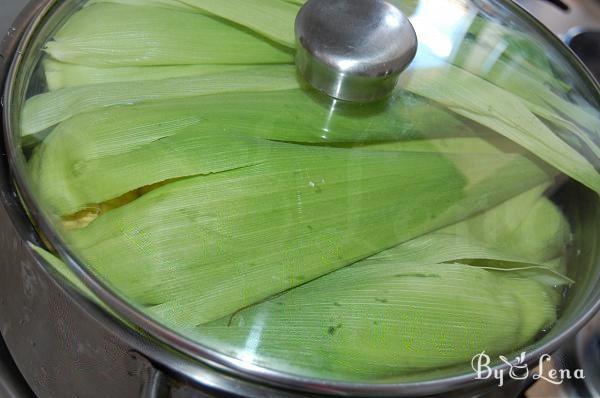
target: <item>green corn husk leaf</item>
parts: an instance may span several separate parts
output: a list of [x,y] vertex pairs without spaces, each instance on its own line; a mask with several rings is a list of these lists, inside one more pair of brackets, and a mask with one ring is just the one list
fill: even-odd
[[94,4],[103,3],[112,3],[128,5],[143,6],[162,7],[172,9],[190,11],[198,11],[197,9],[186,4],[178,0],[88,0],[85,4],[86,7],[90,6]]
[[471,44],[460,47],[466,53],[453,61],[454,64],[476,75],[480,76],[494,84],[520,97],[529,110],[541,118],[565,129],[582,141],[588,149],[592,151],[596,157],[600,157],[600,149],[591,137],[600,134],[600,115],[596,110],[581,105],[577,105],[553,92],[549,87],[561,87],[556,90],[565,95],[572,89],[564,83],[548,75],[544,76],[531,76],[523,67],[523,63],[518,63],[513,60],[507,61],[500,59],[493,59],[493,67],[488,71],[487,63],[476,57],[471,58],[467,55],[481,53],[489,55],[489,50],[482,49],[477,45]]
[[[55,152],[48,154],[44,152],[43,160],[38,165],[35,181],[40,195],[57,215],[70,215],[86,209],[89,205],[102,203],[114,199],[139,188],[174,179],[198,175],[206,175],[260,164],[266,161],[277,146],[267,141],[250,137],[232,137],[217,130],[213,133],[201,131],[191,127],[173,136],[163,138],[134,150],[113,156],[106,156],[91,160],[75,160],[69,163],[62,162]],[[69,156],[72,146],[62,146],[64,156]]]
[[467,238],[457,235],[440,232],[434,232],[415,239],[362,261],[366,264],[394,264],[399,265],[407,263],[438,263],[459,262],[487,269],[510,271],[524,277],[528,277],[550,287],[571,284],[575,282],[558,270],[553,262],[543,263],[536,262],[524,257],[520,257],[508,252],[504,252],[493,245],[486,247],[475,238]]
[[125,66],[207,64],[268,64],[293,62],[293,54],[278,47],[242,29],[237,29],[227,24],[205,15],[155,7],[142,7],[119,4],[99,3],[82,9],[69,18],[65,24],[54,36],[53,40],[47,43],[45,51],[58,61],[93,66]]
[[205,75],[243,71],[252,68],[252,65],[216,65],[208,64],[190,65],[123,67],[102,68],[63,63],[52,59],[45,59],[44,64],[44,70],[48,89],[52,91],[64,88],[83,86],[95,84],[121,82],[156,80]]
[[[558,136],[574,148],[578,149],[580,153],[584,154],[589,153],[588,158],[590,163],[594,165],[598,165],[600,161],[600,148],[593,138],[596,134],[600,133],[600,126],[595,123],[589,123],[585,126],[581,124],[574,119],[569,120],[565,117],[560,116],[557,109],[549,109],[549,105],[539,105],[524,100],[525,105],[535,114],[547,123]],[[585,117],[582,116],[580,121],[585,121]],[[560,105],[556,103],[552,106],[556,107]],[[564,107],[569,109],[569,106]]]
[[[509,223],[500,223],[497,227],[493,238],[489,235],[478,235],[479,231],[475,229],[472,234],[467,233],[472,229],[472,225],[478,225],[488,218],[497,219],[499,214],[508,214],[513,211],[517,210],[515,214],[519,214],[523,205],[527,208],[535,207],[537,203],[550,202],[542,194],[549,184],[544,183],[499,205],[488,211],[452,226],[421,236],[356,263],[355,266],[368,265],[397,266],[450,262],[467,262],[471,265],[536,281],[549,288],[548,293],[555,305],[559,304],[561,297],[558,291],[551,289],[557,286],[571,285],[574,281],[566,276],[564,253],[569,237],[564,232],[563,225],[569,226],[561,212],[554,205],[548,212],[547,225],[541,225],[535,211],[520,220],[525,229],[537,228],[542,233],[538,236],[532,230],[523,244],[537,248],[545,246],[544,259],[555,255],[560,256],[550,261],[538,262],[539,256],[531,256],[532,251],[525,250],[511,245],[511,239],[502,242],[503,237],[515,235],[513,225]],[[174,300],[150,309],[151,313],[163,319],[166,312],[170,311],[175,312],[182,308],[188,308],[192,311],[194,298],[190,296],[191,303],[182,304],[182,300]],[[181,328],[188,328],[194,325],[180,319],[174,326]],[[560,228],[555,225],[554,216],[561,219]],[[554,239],[547,239],[552,234]]]
[[520,98],[482,79],[463,70],[446,64],[443,68],[413,70],[402,77],[402,88],[440,103],[459,114],[487,126],[522,146],[543,160],[595,191],[600,193],[600,177],[594,166],[578,152],[558,137],[553,132],[528,110]]
[[[332,116],[328,108],[319,104],[299,89],[278,92],[226,94],[134,106],[116,107],[76,116],[62,123],[54,129],[35,151],[30,163],[32,179],[45,203],[58,215],[68,215],[142,187],[170,179],[203,173],[202,157],[215,158],[219,145],[219,136],[246,134],[272,140],[309,142],[350,141],[350,146],[364,140],[368,142],[407,139],[436,134],[474,134],[463,121],[444,111],[412,96],[402,96],[395,100],[385,112],[372,112],[362,105],[359,109],[365,115],[361,117],[355,113],[350,116],[340,111]],[[403,145],[406,151],[450,152],[449,146],[455,151],[477,153],[489,152],[502,153],[494,144],[506,149],[506,143],[488,142],[476,136],[453,143],[456,138],[443,140],[420,140],[413,144],[396,142],[367,148],[394,150]],[[231,151],[240,151],[242,160],[245,142],[251,147],[252,141],[239,140]],[[328,132],[321,130],[326,122]],[[217,145],[216,149],[211,148],[207,143]],[[115,175],[122,176],[120,180],[114,180]]]
[[479,266],[489,269],[512,271],[551,287],[574,283],[565,274],[564,262],[557,260],[565,257],[566,247],[570,240],[570,227],[562,212],[542,193],[549,187],[547,183],[512,198],[481,214],[438,231],[420,237],[383,252],[363,261],[367,263],[393,263],[397,264],[421,262],[426,263],[461,262]]
[[443,155],[432,153],[392,152],[353,150],[270,143],[277,146],[266,161],[256,166],[174,182],[153,191],[129,204],[104,214],[83,230],[70,232],[71,240],[85,260],[109,280],[147,306],[176,299],[181,306],[172,312],[171,302],[164,310],[164,319],[174,322],[197,323],[207,322],[284,290],[437,228],[460,220],[547,180],[552,174],[518,155]]
[[[218,128],[225,131],[253,135],[275,140],[310,143],[371,142],[454,136],[487,136],[495,134],[419,97],[404,93],[385,103],[355,106],[351,104],[332,104],[328,98],[298,88],[285,90],[286,85],[297,86],[296,82],[282,73],[268,82],[268,70],[252,69],[256,74],[250,84],[261,84],[256,78],[260,76],[265,88],[282,89],[275,91],[233,92],[216,95],[168,99],[158,102],[160,93],[155,92],[154,97],[148,98],[122,90],[123,84],[101,85],[108,99],[99,99],[94,102],[62,109],[48,110],[45,115],[38,113],[57,99],[63,99],[62,90],[34,98],[26,106],[24,120],[26,133],[86,111],[78,120],[92,120],[88,127],[78,126],[80,135],[89,134],[89,140],[93,139],[92,131],[99,118],[104,119],[110,112],[115,120],[128,124],[130,119],[151,125],[160,119],[189,118],[200,120],[209,128]],[[126,85],[129,89],[134,88],[139,92],[148,92],[154,87],[169,87],[172,81],[138,82]],[[94,87],[81,87],[71,90],[81,97]],[[244,74],[240,72],[220,78],[223,83],[236,76]],[[127,106],[109,105],[116,99]],[[223,86],[221,91],[232,91],[236,89],[232,84],[231,88]],[[182,85],[191,80],[176,79]],[[67,93],[68,105],[75,105]],[[189,95],[194,94],[186,91],[175,95]],[[114,121],[114,129],[123,130]],[[283,71],[280,66],[275,71]]]
[[477,353],[484,351],[493,354],[509,352],[533,339],[539,331],[552,325],[556,318],[552,292],[535,281],[461,264],[418,264],[372,264],[347,267],[260,304],[242,310],[220,320],[197,327],[197,334],[203,341],[223,347],[231,355],[245,358],[257,364],[319,377],[348,380],[380,380],[467,362]]
[[532,262],[547,263],[565,255],[565,248],[571,237],[569,224],[559,208],[542,194],[546,187],[542,186],[511,199],[503,204],[484,213],[449,227],[440,232],[451,234],[467,239],[475,239],[485,245],[515,256],[527,259]]
[[458,136],[447,138],[434,138],[416,139],[401,141],[379,143],[364,145],[370,150],[393,151],[424,152],[434,152],[450,154],[493,154],[512,153],[525,155],[527,152],[521,147],[509,140],[499,136],[492,136],[482,135],[482,137]]
[[181,0],[182,2],[219,17],[253,30],[258,31],[265,37],[275,42],[291,48],[295,47],[295,37],[293,29],[295,18],[299,10],[298,6],[279,0],[231,0],[225,1],[203,0]]
[[[317,284],[321,281],[317,281],[291,291],[291,294],[287,293],[274,300],[255,306],[219,321],[201,326],[196,334],[201,336],[204,339],[213,339],[212,343],[216,343],[221,347],[224,343],[229,347],[229,351],[239,349],[243,333],[248,333],[247,336],[252,335],[251,330],[260,325],[252,323],[254,314],[261,313],[271,320],[267,325],[260,324],[262,332],[267,335],[280,331],[279,327],[285,326],[291,333],[286,333],[285,336],[309,336],[312,334],[306,334],[301,328],[309,326],[305,323],[294,322],[290,324],[286,321],[279,323],[277,314],[271,311],[272,306],[290,305],[290,295],[297,297],[303,293],[299,291],[307,286],[318,288]],[[402,315],[398,318],[406,323],[408,315],[406,309],[411,307],[408,303],[403,301],[397,305],[386,298],[377,297],[377,301],[372,297],[373,301],[365,300],[348,301],[347,308],[342,308],[342,297],[339,296],[339,290],[334,287],[333,293],[329,298],[335,300],[334,305],[339,308],[337,312],[338,316],[336,319],[341,319],[348,316],[348,311],[354,312],[361,308],[357,313],[364,314],[368,306],[373,308],[368,310],[370,315],[363,325],[359,325],[354,331],[358,334],[366,333],[374,326],[385,327],[389,321],[394,322],[393,313],[396,312]],[[402,277],[429,278],[437,278],[440,273],[430,272],[428,268],[433,268],[434,265],[412,264],[406,260],[399,268],[397,264],[387,263],[362,263],[363,268],[358,272],[364,271],[367,267],[376,267],[378,271],[383,269],[384,273],[392,268],[396,270],[395,276],[402,275]],[[312,370],[318,372],[322,377],[323,367],[322,362],[324,358],[329,358],[330,355],[322,356],[323,352],[329,350],[329,348],[323,350],[326,340],[319,339],[311,341],[309,352],[303,351],[304,355],[300,356],[296,355],[292,356],[294,359],[292,366],[304,367],[309,367],[312,362],[321,361],[318,367],[311,367]],[[33,246],[31,247],[43,258],[55,267],[63,276],[77,287],[82,292],[88,297],[110,312],[112,312],[97,299],[66,266],[62,261],[40,248]],[[277,356],[278,351],[263,350],[261,349],[254,352],[254,360],[259,363],[263,361],[271,365],[273,360],[277,362],[283,358]],[[387,330],[381,330],[381,334],[393,339],[402,338],[411,343],[410,348],[414,350],[419,348],[414,342],[413,338],[407,333],[403,336],[393,335],[399,331],[391,328]],[[326,318],[327,311],[320,313],[317,309],[322,307],[318,306],[311,308],[311,314],[314,314],[312,325],[321,317],[320,327],[324,326],[330,319]],[[401,374],[407,373],[408,369],[396,369],[394,374],[390,368],[391,363],[379,368],[391,372],[386,376],[392,376],[397,377]],[[339,330],[338,323],[327,327],[327,335],[335,336]],[[552,315],[551,309],[546,302],[543,308],[543,314],[549,317],[547,327],[551,323]],[[358,377],[386,377],[384,374],[365,374],[362,370]],[[285,347],[291,347],[291,353],[299,346],[286,342]],[[387,321],[380,315],[378,310],[385,310],[385,315],[391,317]],[[332,276],[336,276],[335,280],[338,282],[343,279],[337,276],[337,272],[325,277],[333,279]],[[335,375],[339,377],[344,376],[344,369],[341,373],[337,367],[335,369]],[[446,323],[441,327],[453,330],[450,324]],[[441,264],[439,267],[447,266],[453,268],[457,268],[456,264],[449,265]],[[468,274],[473,273],[463,266],[462,272]],[[394,306],[396,308],[382,308],[382,304],[388,304],[388,307]],[[547,291],[541,291],[550,298],[553,296]],[[514,334],[510,337],[514,340],[520,340],[521,336],[515,338]],[[225,330],[225,334],[217,333],[221,328]],[[421,365],[419,370],[426,370],[427,366]],[[387,357],[383,356],[378,362],[379,364]],[[324,299],[326,295],[321,294],[317,297]],[[454,310],[459,317],[461,310]],[[454,356],[460,356],[461,353],[454,352]],[[441,282],[437,280],[432,282],[437,285]],[[423,335],[414,330],[414,335]],[[458,347],[447,347],[455,351]],[[533,284],[532,286],[539,290],[539,286]],[[431,289],[435,296],[437,289]],[[521,315],[520,308],[515,312]],[[352,377],[357,377],[357,373],[355,371]],[[517,287],[515,284],[511,283],[512,288]],[[481,344],[490,344],[482,340]],[[496,305],[490,308],[499,309]],[[530,317],[526,317],[527,321],[531,321]],[[452,322],[459,321],[455,317]],[[398,346],[394,346],[394,350],[398,350]],[[325,372],[332,372],[333,369],[330,369]],[[395,355],[402,355],[401,351]],[[289,367],[289,360],[285,365]],[[404,363],[399,360],[395,365],[399,363]],[[356,289],[356,284],[351,286]],[[301,308],[296,308],[293,313]],[[354,357],[349,361],[354,362]],[[443,366],[439,363],[436,367]],[[325,365],[326,370],[330,365]],[[439,271],[438,267],[433,271]],[[506,291],[514,291],[514,289],[510,289]],[[356,268],[358,265],[349,268]],[[437,344],[441,344],[438,339]],[[448,344],[445,340],[443,344]],[[446,281],[450,278],[445,277]],[[501,277],[503,280],[507,277]],[[452,303],[456,298],[454,296]],[[300,320],[294,317],[296,321]],[[539,296],[535,296],[539,300]],[[520,345],[520,341],[516,344]],[[443,346],[435,346],[440,348]]]
[[288,89],[298,87],[294,66],[285,65],[259,67],[235,72],[152,81],[140,81],[109,83],[62,89],[34,96],[27,101],[24,107],[22,117],[22,135],[26,136],[40,132],[60,122],[80,113],[84,113],[100,108],[118,105],[132,105],[140,102],[155,101],[206,95],[227,92],[267,91]]

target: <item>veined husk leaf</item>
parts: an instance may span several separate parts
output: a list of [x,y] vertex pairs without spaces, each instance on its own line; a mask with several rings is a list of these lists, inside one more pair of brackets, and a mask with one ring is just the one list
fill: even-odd
[[[596,110],[582,104],[574,104],[569,100],[562,97],[571,91],[571,87],[547,74],[532,75],[527,68],[523,68],[523,63],[513,60],[493,59],[493,68],[488,68],[488,63],[476,56],[471,58],[468,54],[482,54],[491,55],[490,49],[481,49],[479,44],[462,45],[460,58],[453,59],[452,63],[520,97],[530,111],[545,120],[564,128],[583,142],[589,150],[593,152],[596,157],[600,157],[600,149],[591,137],[600,135],[600,113]],[[570,143],[568,135],[565,139]]]
[[[32,178],[43,201],[58,215],[68,215],[142,187],[170,179],[207,173],[202,158],[220,159],[220,137],[245,135],[283,141],[302,141],[310,143],[347,142],[352,146],[364,141],[373,142],[414,138],[438,134],[450,135],[475,134],[461,119],[413,96],[402,96],[388,104],[388,111],[382,112],[361,106],[358,115],[350,116],[341,111],[332,115],[327,107],[321,105],[301,90],[288,90],[280,92],[250,93],[236,93],[132,106],[116,107],[78,115],[58,125],[38,147],[29,163]],[[415,146],[406,141],[404,150],[409,151],[450,152],[449,147],[468,153],[502,152],[482,138],[472,137],[453,144],[454,137],[445,141],[420,140]],[[250,149],[255,141],[241,138],[231,146],[231,151],[239,151],[243,160],[244,144]],[[395,142],[364,148],[395,150],[403,143]],[[328,131],[322,131],[325,122]]]
[[88,0],[85,4],[86,7],[94,4],[103,3],[112,3],[129,5],[142,6],[164,7],[166,8],[179,10],[192,11],[198,11],[197,8],[192,7],[178,0]]
[[65,63],[48,58],[44,62],[44,70],[47,84],[50,91],[69,87],[73,87],[104,83],[157,80],[222,73],[241,71],[255,67],[254,65],[216,65],[212,64],[149,66],[115,67],[95,67]]
[[364,263],[381,264],[394,264],[399,265],[407,263],[436,263],[459,262],[488,269],[512,271],[520,275],[525,272],[522,276],[526,276],[550,287],[573,284],[573,280],[556,270],[554,263],[542,263],[504,251],[492,245],[487,246],[475,238],[466,238],[458,235],[441,232],[432,232],[390,249],[363,261]]
[[200,326],[196,330],[198,338],[209,344],[218,346],[233,356],[245,358],[257,364],[319,377],[349,380],[380,380],[467,362],[476,354],[485,351],[491,355],[510,352],[530,341],[541,330],[552,325],[556,318],[551,291],[535,281],[512,275],[460,264],[390,264],[354,265],[332,273],[265,302],[237,312],[218,321]]
[[445,138],[430,138],[406,140],[390,142],[377,143],[365,145],[369,150],[394,151],[425,152],[433,152],[453,154],[467,153],[468,154],[493,154],[512,153],[526,155],[527,151],[511,141],[500,136],[483,134],[481,137],[475,136],[457,136]]
[[517,271],[520,276],[527,276],[551,287],[574,283],[566,274],[563,259],[566,253],[566,247],[570,240],[570,228],[568,222],[560,210],[543,194],[550,184],[543,184],[510,199],[491,209],[445,228],[417,238],[380,253],[362,262],[369,263],[394,263],[398,264],[419,262],[428,263],[461,262],[496,270]]
[[[271,81],[267,81],[269,74],[276,71],[284,72],[284,66],[273,69],[247,70],[249,77],[235,85],[228,86],[223,83],[240,76],[245,72],[234,73],[215,79],[219,75],[152,82],[134,82],[66,89],[33,98],[26,106],[24,119],[26,133],[86,112],[79,120],[96,120],[109,114],[121,123],[129,123],[130,117],[135,122],[170,120],[175,117],[199,119],[209,129],[218,128],[224,131],[258,136],[274,140],[310,143],[375,142],[454,136],[484,136],[495,135],[492,131],[475,124],[420,97],[405,93],[381,104],[360,105],[333,103],[327,98],[299,88],[298,83],[290,76],[274,74]],[[70,93],[75,93],[78,99],[95,88],[105,90],[105,97],[95,99],[84,104],[77,103]],[[160,93],[157,89],[171,86],[174,82],[176,86],[188,84],[189,91]],[[93,141],[94,123],[88,123],[88,127],[78,132]],[[58,101],[72,106],[46,110],[46,114],[38,113]],[[218,95],[202,98],[201,94],[212,89],[206,86],[214,86],[213,91],[224,91]],[[197,92],[188,83],[197,81]],[[115,129],[122,131],[117,122],[113,122]],[[253,84],[257,87],[252,92],[249,87]],[[186,96],[179,100],[173,96]],[[202,85],[210,80],[214,83]]]
[[[70,215],[85,209],[91,205],[108,201],[140,188],[173,179],[198,175],[206,175],[260,164],[266,161],[277,146],[269,141],[245,136],[232,137],[215,129],[211,132],[199,131],[193,127],[184,129],[179,134],[161,139],[119,155],[105,156],[95,159],[84,159],[61,162],[56,151],[48,153],[41,148],[44,160],[37,165],[35,180],[40,198],[58,215]],[[68,157],[74,146],[63,146],[61,153]]]
[[[429,214],[437,210],[415,212],[411,197],[423,195],[444,179],[446,189],[434,198],[429,191],[425,202],[447,203],[457,201],[463,193],[464,179],[443,156],[392,154],[385,156],[328,148],[307,148],[289,144],[278,144],[281,149],[272,153],[267,161],[256,166],[175,182],[155,190],[127,205],[107,213],[82,230],[71,232],[71,240],[87,262],[117,286],[143,303],[158,304],[168,299],[195,296],[203,310],[186,316],[199,317],[200,321],[211,320],[325,273],[397,243],[395,222],[402,222],[409,233],[430,223]],[[412,162],[422,163],[427,174],[419,183],[401,184],[413,175],[405,168]],[[97,255],[108,248],[117,258]],[[217,297],[227,297],[227,302],[213,301]]]
[[265,37],[273,41],[289,47],[293,48],[295,44],[295,38],[293,29],[295,18],[299,10],[298,6],[279,0],[231,0],[225,1],[203,0],[181,0],[182,2],[219,17],[250,29],[258,31]]
[[205,15],[157,7],[143,7],[119,4],[99,3],[84,8],[73,14],[46,45],[45,51],[58,61],[93,66],[132,66],[155,65],[211,64],[268,64],[293,62],[293,54],[243,29],[237,29],[228,24]]
[[77,87],[67,88],[37,95],[27,100],[23,110],[22,119],[22,135],[27,136],[41,131],[77,114],[91,111],[100,108],[118,105],[132,105],[140,102],[164,100],[229,92],[268,91],[288,89],[298,87],[294,66],[288,65],[275,65],[259,67],[241,71],[152,81],[138,81],[109,83]]
[[547,263],[565,255],[565,248],[571,237],[569,224],[565,217],[557,206],[541,193],[548,187],[543,185],[515,197],[492,209],[439,231],[446,234],[450,234],[470,240],[474,239],[488,246],[492,246],[499,250],[534,262]]
[[[428,264],[472,260],[470,264],[484,268],[511,271],[517,270],[546,285],[553,286],[574,283],[564,275],[564,250],[570,239],[569,226],[562,212],[543,195],[549,184],[545,183],[514,197],[487,211],[445,228],[419,237],[360,261],[356,264],[407,264],[424,263]],[[43,249],[31,244],[32,249],[54,266],[63,276],[88,296],[95,299],[93,295],[62,261]],[[543,211],[545,225],[541,225],[541,215],[537,209],[542,201],[550,206]],[[514,245],[515,237],[519,237],[523,231],[529,231],[527,238],[523,240],[521,245]],[[493,233],[482,233],[482,229],[490,226],[488,219],[493,223]],[[520,217],[518,222],[508,222],[510,216]],[[536,261],[556,257],[542,264]],[[523,250],[522,245],[535,248]],[[503,215],[508,218],[501,221]]]
[[255,166],[173,182],[157,189],[124,206],[104,214],[84,229],[70,232],[70,239],[86,261],[119,288],[140,302],[154,307],[155,314],[163,311],[160,303],[177,300],[176,310],[170,302],[161,315],[168,322],[195,324],[209,321],[432,230],[457,221],[496,204],[549,179],[552,173],[518,155],[445,155],[433,153],[387,152],[299,146],[279,143],[266,161]]
[[520,98],[472,74],[454,66],[448,65],[438,68],[417,69],[403,75],[401,85],[405,89],[440,103],[459,114],[478,122],[494,130],[512,140],[553,166],[597,192],[600,192],[600,177],[594,166],[582,155],[558,137],[534,115],[530,112]]
[[[490,328],[487,335],[478,329],[482,326],[474,321],[471,311],[478,306],[470,300],[461,298],[459,306],[452,309],[452,315],[447,316],[448,321],[438,323],[438,332],[413,318],[419,309],[412,306],[415,299],[428,294],[426,288],[428,281],[437,286],[443,281],[453,283],[458,290],[472,289],[474,280],[479,288],[485,288],[493,279],[497,290],[490,290],[494,296],[498,293],[503,296],[516,292],[517,297],[524,292],[516,289],[527,289],[522,300],[527,300],[532,286],[536,294],[532,295],[536,300],[532,305],[543,303],[534,319],[530,318],[527,310],[523,311],[519,301],[501,300],[501,306],[490,306],[487,312],[492,320],[506,316],[503,312],[514,311],[510,326],[524,315],[527,326],[515,328],[519,335],[510,334],[511,341],[520,346],[536,322],[545,322],[547,327],[552,323],[553,315],[551,303],[552,293],[524,278],[516,279],[512,275],[500,276],[496,281],[496,275],[469,270],[467,265],[447,264],[427,265],[405,261],[401,266],[391,263],[361,263],[357,276],[368,275],[368,267],[372,278],[362,278],[359,285],[349,284],[350,292],[359,291],[358,295],[340,295],[343,278],[354,273],[340,275],[336,272],[325,277],[334,282],[330,295],[319,288],[320,279],[268,301],[214,322],[200,326],[194,335],[205,343],[210,343],[241,353],[243,337],[257,336],[253,331],[260,327],[260,339],[256,339],[256,351],[251,352],[253,361],[273,365],[273,360],[277,363],[285,358],[281,350],[271,350],[272,346],[264,340],[277,333],[276,341],[282,344],[281,348],[292,354],[301,347],[294,341],[305,336],[309,349],[292,356],[291,367],[306,371],[309,367],[320,376],[324,376],[321,372],[337,377],[346,376],[347,368],[334,367],[328,362],[335,356],[344,354],[341,347],[332,350],[331,344],[336,345],[347,343],[376,331],[379,335],[391,340],[401,339],[408,344],[388,347],[397,356],[405,356],[405,350],[426,350],[425,354],[433,348],[418,342],[421,336],[425,335],[427,339],[436,339],[434,347],[454,352],[449,359],[445,355],[441,361],[439,355],[432,356],[431,360],[441,362],[428,365],[423,360],[415,362],[417,355],[410,355],[411,363],[398,369],[393,369],[405,361],[383,363],[391,354],[380,356],[382,349],[367,357],[379,365],[375,368],[363,364],[374,371],[354,373],[352,377],[378,378],[395,377],[418,370],[450,365],[449,361],[456,360],[473,348],[471,344],[493,345],[497,349],[494,342],[507,332],[503,327],[498,335],[498,330]],[[370,298],[362,287],[371,283],[380,283],[393,270],[392,278],[416,278],[417,285],[411,283],[408,291],[404,290],[409,300],[397,296],[397,291],[393,290],[393,301],[387,298],[389,291],[383,290],[386,297],[379,297],[372,289]],[[33,246],[32,248],[84,294],[110,312],[66,266],[63,262],[43,249]],[[445,287],[441,293],[432,285],[427,300],[417,302],[418,307],[423,306],[424,313],[431,313],[427,303],[446,297],[445,305],[456,302],[456,297],[447,297],[450,293]],[[449,332],[458,340],[461,331],[468,333],[476,332],[477,340],[464,339],[471,342],[460,346],[445,339],[437,339],[436,333],[443,333],[439,329],[443,330],[444,337]],[[341,329],[338,323],[327,325],[332,320],[346,320],[350,316],[350,321],[341,325],[354,326],[353,332],[344,331],[345,339],[332,339]],[[301,296],[314,293],[312,289],[318,292],[315,304],[308,313],[308,304],[302,304]],[[327,295],[337,309],[335,318],[330,318],[331,310],[327,311]],[[325,329],[319,339],[308,339],[316,333],[304,331],[315,328]],[[358,362],[361,358],[353,356],[344,356],[344,364]],[[281,318],[282,312],[276,310],[284,305],[289,307],[288,318]],[[455,326],[464,312],[470,323],[463,322],[460,328]],[[409,295],[419,287],[423,289],[415,296]],[[479,274],[485,277],[486,283],[482,287]],[[362,324],[358,323],[360,315],[367,315]],[[400,329],[394,327],[399,322],[406,326]],[[299,311],[304,316],[299,319],[294,315]],[[305,316],[311,319],[308,323],[301,322]],[[509,342],[505,341],[506,346],[505,350],[510,350]],[[406,321],[414,321],[414,325],[408,326]],[[434,320],[429,317],[425,317],[426,323]],[[476,319],[484,318],[482,311]],[[357,268],[359,264],[342,270]],[[287,329],[287,333],[281,334],[283,328]],[[266,323],[257,321],[268,318]],[[353,346],[348,352],[355,352]],[[499,291],[504,284],[504,291]],[[286,366],[291,366],[288,359]],[[350,313],[357,315],[354,319]],[[380,275],[374,273],[375,268]],[[423,281],[419,278],[429,278]],[[469,303],[473,308],[464,304]],[[310,366],[318,363],[317,367]]]

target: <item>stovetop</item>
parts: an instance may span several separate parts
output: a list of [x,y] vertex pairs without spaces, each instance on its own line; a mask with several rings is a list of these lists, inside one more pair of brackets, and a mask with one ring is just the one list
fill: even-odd
[[552,31],[564,40],[568,42],[573,37],[582,32],[596,31],[600,31],[600,0],[514,0],[546,25]]
[[2,339],[0,337],[0,397],[5,398],[27,398],[35,396],[19,372],[10,355]]
[[600,82],[600,0],[513,0],[527,10],[570,46]]
[[[600,82],[600,0],[515,0],[550,28],[576,52]],[[586,380],[557,386],[550,383],[538,382],[519,396],[530,398],[581,398],[600,397],[600,313],[594,320],[574,339],[553,357],[556,367],[561,369],[583,367],[586,372]],[[35,397],[20,374],[0,336],[0,398],[31,398]],[[24,6],[28,0],[0,0],[0,32],[5,32],[18,13]]]

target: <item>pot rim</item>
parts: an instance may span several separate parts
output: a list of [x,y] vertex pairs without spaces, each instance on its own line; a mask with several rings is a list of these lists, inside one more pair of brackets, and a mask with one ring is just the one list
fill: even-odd
[[[28,185],[23,166],[24,159],[17,149],[14,138],[10,113],[16,78],[27,49],[45,18],[54,8],[59,6],[61,0],[31,0],[19,18],[3,44],[9,48],[18,44],[14,54],[6,54],[5,64],[9,64],[8,71],[0,69],[0,89],[4,83],[2,110],[4,150],[8,157],[9,171],[21,199],[19,204],[27,209],[20,214],[26,224],[35,223],[66,264],[100,301],[121,317],[149,334],[152,338],[194,360],[240,378],[301,392],[331,395],[376,396],[425,396],[455,390],[478,384],[486,384],[486,380],[479,380],[473,372],[432,380],[413,382],[382,384],[345,382],[299,376],[251,364],[217,351],[167,328],[145,314],[123,298],[80,262],[54,230]],[[520,6],[510,0],[487,0],[497,7],[504,8],[523,19],[528,25],[547,37],[561,54],[593,89],[596,99],[600,100],[600,86],[586,67],[566,45],[540,22]],[[571,337],[590,320],[600,309],[600,300],[587,304],[583,315],[547,342],[526,353],[525,363],[532,364],[544,354],[554,352],[563,341]],[[156,359],[167,364],[173,360],[173,356],[167,354],[165,349],[160,349]],[[77,304],[89,305],[92,301],[83,295],[76,294],[71,296]],[[507,375],[510,365],[505,363],[496,365],[492,369]],[[50,273],[54,279],[64,279],[56,273]],[[46,267],[53,268],[44,261]],[[107,314],[105,309],[97,309]],[[476,3],[480,0],[469,0]],[[517,365],[516,359],[512,365]]]

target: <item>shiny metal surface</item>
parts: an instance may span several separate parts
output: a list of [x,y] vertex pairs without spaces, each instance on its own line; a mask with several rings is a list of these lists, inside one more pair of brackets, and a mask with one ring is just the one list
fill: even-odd
[[558,36],[568,44],[600,82],[600,0],[515,0],[515,2],[524,8],[549,28]]
[[[575,346],[579,369],[599,369],[600,365],[600,312],[578,335],[575,340]],[[592,396],[600,396],[600,372],[591,372],[584,382],[587,389]]]
[[569,40],[569,44],[573,50],[588,67],[599,82],[600,80],[600,52],[598,51],[600,48],[600,29],[599,31],[587,32],[583,32],[579,33]]
[[562,39],[568,42],[570,38],[583,31],[595,31],[600,30],[600,8],[597,0],[562,0],[557,4],[562,4],[562,7],[551,1],[545,0],[513,0],[518,4],[524,8],[539,20],[553,32]]
[[395,88],[400,73],[414,60],[417,48],[417,36],[410,22],[397,7],[383,0],[310,0],[301,9],[296,19],[295,29],[298,48],[296,63],[301,73],[310,84],[319,90],[337,99],[358,102],[367,102],[376,100],[386,96]]

